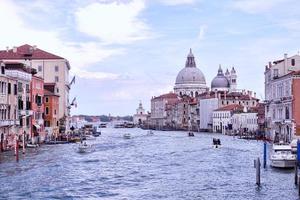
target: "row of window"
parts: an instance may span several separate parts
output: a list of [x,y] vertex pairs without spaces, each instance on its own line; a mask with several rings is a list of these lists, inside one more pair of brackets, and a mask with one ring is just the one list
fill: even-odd
[[[59,70],[59,66],[55,66],[54,68],[55,72],[58,72]],[[39,65],[38,67],[38,71],[41,72],[42,72],[42,65]]]
[[[246,105],[244,104],[249,105],[251,104],[251,102],[247,101],[246,102],[244,101],[237,101],[233,100],[232,103],[233,104],[238,103],[240,105]],[[231,103],[228,101],[222,101],[222,105],[228,105]],[[252,107],[253,106],[255,106],[255,101],[252,101]]]
[[281,107],[277,109],[277,113],[275,108],[274,110],[273,108],[273,119],[290,119],[290,111],[289,106],[287,106],[284,108],[285,112],[283,112],[283,108],[281,108]]

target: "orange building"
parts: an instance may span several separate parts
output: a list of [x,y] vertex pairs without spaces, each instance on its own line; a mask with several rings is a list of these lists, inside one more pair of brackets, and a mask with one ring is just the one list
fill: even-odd
[[34,75],[33,74],[31,81],[30,89],[32,102],[31,100],[31,108],[33,112],[33,115],[31,119],[32,124],[31,133],[32,142],[37,144],[38,140],[41,142],[45,140],[44,122],[43,118],[44,108],[43,97],[44,99],[44,80],[41,78]]
[[59,133],[59,98],[58,91],[57,87],[55,83],[45,83],[44,86],[44,105],[45,109],[44,114],[44,122],[45,130],[47,135],[52,138],[55,137],[57,138]]
[[293,112],[292,117],[294,121],[295,131],[295,135],[300,136],[300,71],[296,71],[298,72],[293,73],[292,88],[293,102],[292,107],[293,105]]

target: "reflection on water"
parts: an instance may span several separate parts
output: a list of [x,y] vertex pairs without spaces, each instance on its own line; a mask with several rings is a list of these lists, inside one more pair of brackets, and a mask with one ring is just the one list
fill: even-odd
[[[186,132],[165,132],[155,131],[153,136],[147,136],[147,132],[139,129],[102,129],[102,135],[95,141],[87,141],[94,143],[95,151],[91,153],[83,154],[76,153],[76,144],[71,144],[48,146],[43,146],[38,149],[28,149],[25,155],[21,155],[19,163],[15,162],[11,152],[0,155],[0,199],[109,199],[141,199],[145,200],[162,199],[174,200],[179,199],[264,199],[297,199],[297,191],[293,183],[293,171],[283,171],[270,168],[262,171],[262,186],[259,190],[255,185],[255,170],[253,166],[253,161],[257,156],[261,156],[263,146],[261,142],[240,140],[232,137],[205,133],[197,134],[193,137],[187,137]],[[217,137],[221,139],[222,147],[218,149],[212,147],[212,137]],[[129,131],[133,138],[125,140],[122,135]]]

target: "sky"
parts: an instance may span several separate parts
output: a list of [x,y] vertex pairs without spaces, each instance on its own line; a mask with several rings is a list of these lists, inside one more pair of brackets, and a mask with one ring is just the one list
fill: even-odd
[[270,61],[282,59],[285,52],[290,56],[297,54],[300,49],[300,0],[294,0],[147,0],[48,0],[26,0],[22,1],[14,0],[0,0],[0,49],[26,44],[35,45],[39,48],[61,56],[69,60],[71,67],[70,75],[76,75],[76,81],[71,90],[70,99],[77,97],[78,108],[72,108],[71,114],[81,114],[98,115],[102,114],[123,115],[133,115],[141,100],[146,110],[150,111],[150,101],[152,97],[172,91],[177,74],[184,66],[189,49],[192,48],[197,65],[205,75],[207,86],[210,86],[211,80],[216,76],[219,64],[225,69],[234,66],[238,75],[238,88],[255,91],[258,98],[264,99],[264,66]]

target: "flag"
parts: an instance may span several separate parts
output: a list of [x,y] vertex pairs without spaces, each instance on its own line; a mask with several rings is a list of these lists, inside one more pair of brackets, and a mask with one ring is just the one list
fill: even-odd
[[70,85],[75,84],[75,76],[74,76],[71,81],[69,85],[72,86]]

